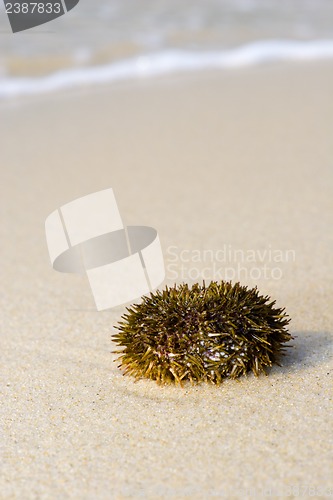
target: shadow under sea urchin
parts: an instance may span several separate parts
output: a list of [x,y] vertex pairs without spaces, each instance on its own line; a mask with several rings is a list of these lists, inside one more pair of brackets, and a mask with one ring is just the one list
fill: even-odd
[[220,281],[204,285],[194,284],[191,288],[186,284],[175,285],[155,292],[143,297],[141,303],[130,306],[116,327],[118,331],[111,339],[123,350],[114,352],[120,355],[118,359],[125,373],[138,378],[149,378],[161,383],[181,383],[184,379],[195,383],[205,381],[219,384],[226,378],[236,378],[250,371],[257,375],[277,362],[284,349],[284,344],[293,338],[286,328],[290,320],[284,309],[275,307],[275,301],[271,301],[270,297],[260,295],[256,287],[251,289],[236,283]]

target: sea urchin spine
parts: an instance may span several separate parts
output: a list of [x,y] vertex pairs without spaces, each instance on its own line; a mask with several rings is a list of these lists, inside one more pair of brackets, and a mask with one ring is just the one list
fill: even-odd
[[286,327],[290,320],[283,309],[274,307],[275,302],[268,297],[259,295],[257,288],[249,289],[245,286],[223,282],[211,282],[208,286],[195,284],[191,288],[186,284],[176,285],[143,297],[141,303],[135,304],[128,308],[117,328],[119,332],[111,338],[122,350],[117,352],[125,374],[153,379],[160,383],[181,383],[184,379],[195,383],[206,381],[218,384],[225,378],[236,378],[250,371],[257,375],[277,362],[284,348],[283,344],[292,339]]

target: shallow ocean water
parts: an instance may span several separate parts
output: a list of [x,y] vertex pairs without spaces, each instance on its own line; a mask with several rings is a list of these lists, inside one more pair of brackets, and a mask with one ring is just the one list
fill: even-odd
[[[77,85],[87,80],[91,83],[107,79],[131,78],[137,76],[149,76],[165,72],[212,67],[231,67],[279,59],[300,59],[333,56],[333,2],[329,0],[102,0],[96,1],[80,0],[79,4],[67,14],[47,24],[13,35],[4,8],[4,3],[0,2],[0,97],[28,93],[27,85],[35,88],[35,93],[47,88],[52,90],[59,87],[56,82],[45,84],[45,77],[57,74],[57,82],[62,82],[60,86]],[[88,77],[82,68],[91,68]],[[308,43],[297,45],[295,50],[295,41]],[[34,80],[25,81],[24,76]],[[67,73],[64,77],[59,72]]]

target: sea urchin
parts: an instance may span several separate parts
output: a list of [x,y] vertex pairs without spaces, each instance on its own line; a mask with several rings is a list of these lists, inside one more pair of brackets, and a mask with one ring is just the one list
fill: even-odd
[[191,288],[186,284],[176,285],[143,297],[141,303],[132,305],[122,317],[122,321],[115,327],[120,331],[111,338],[123,349],[117,352],[125,374],[153,379],[160,383],[180,383],[183,379],[195,383],[206,381],[218,384],[225,378],[236,378],[251,370],[256,375],[277,362],[283,350],[282,344],[292,339],[286,328],[290,320],[283,309],[274,307],[275,301],[270,302],[271,298],[259,295],[257,288],[249,289],[245,286],[223,282],[211,282],[208,286],[195,284]]

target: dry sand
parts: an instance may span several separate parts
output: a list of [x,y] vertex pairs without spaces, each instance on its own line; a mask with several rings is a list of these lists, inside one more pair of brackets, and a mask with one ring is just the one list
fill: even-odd
[[[332,464],[332,365],[333,286],[332,257],[333,102],[333,64],[321,63],[304,65],[260,67],[256,69],[185,76],[78,91],[1,105],[1,360],[1,499],[26,499],[219,498],[261,498],[268,495],[310,497],[333,495]],[[281,264],[282,279],[242,279],[274,297],[292,317],[291,332],[296,337],[282,367],[274,367],[268,377],[249,377],[215,386],[161,387],[150,381],[133,382],[116,368],[110,336],[125,307],[97,313],[85,277],[55,273],[49,263],[44,232],[44,220],[51,211],[76,197],[113,186],[125,223],[156,226],[166,255],[170,245],[185,249],[220,249],[226,244],[235,248],[295,250],[295,260]]]

